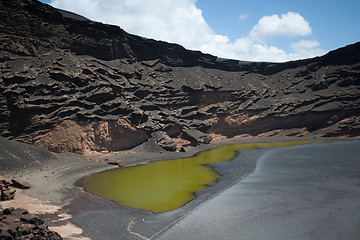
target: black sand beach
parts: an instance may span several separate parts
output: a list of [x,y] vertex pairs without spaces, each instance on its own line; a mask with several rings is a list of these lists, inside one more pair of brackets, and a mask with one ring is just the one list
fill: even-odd
[[360,173],[360,141],[338,143],[314,144],[271,150],[259,158],[254,173],[233,185],[233,186],[207,202],[164,232],[158,239],[268,239],[359,239],[360,235],[359,225],[360,219],[360,189],[359,185]]
[[[63,232],[63,236],[74,239],[157,239],[219,239],[210,237],[212,228],[225,239],[238,239],[240,228],[245,239],[262,239],[258,236],[268,236],[276,226],[278,234],[274,239],[285,239],[291,232],[298,233],[309,232],[309,217],[314,218],[316,222],[323,221],[325,225],[339,224],[327,215],[321,215],[324,209],[323,202],[333,201],[332,209],[341,208],[338,217],[339,221],[348,223],[347,227],[352,228],[350,223],[356,224],[358,211],[350,211],[349,217],[344,213],[350,209],[342,207],[348,206],[358,210],[359,188],[351,182],[359,179],[359,143],[355,141],[340,143],[316,144],[280,149],[262,149],[241,151],[233,161],[211,164],[222,177],[208,188],[196,192],[197,198],[177,210],[159,214],[155,214],[149,211],[129,208],[89,194],[74,186],[74,182],[83,175],[115,167],[98,161],[106,159],[122,160],[125,166],[144,163],[148,161],[169,159],[190,156],[197,152],[225,144],[257,142],[269,142],[299,140],[298,138],[249,138],[247,139],[230,139],[197,148],[188,148],[186,153],[175,153],[159,152],[154,149],[152,153],[150,143],[140,146],[132,152],[120,152],[116,154],[98,155],[85,157],[74,154],[53,154],[24,168],[2,170],[4,176],[10,178],[14,177],[29,181],[32,185],[31,189],[22,191],[20,195],[31,198],[32,205],[28,206],[44,216],[54,229]],[[285,221],[300,225],[298,230],[292,231],[286,227],[283,232],[279,226]],[[290,212],[301,212],[304,208],[300,223]],[[344,234],[345,228],[339,226],[337,234]],[[348,237],[359,236],[359,232],[353,229],[352,235]],[[304,190],[303,184],[317,187]],[[343,189],[344,194],[337,197],[338,189]],[[329,183],[336,183],[335,191]],[[296,204],[296,210],[292,209],[292,201]],[[250,226],[261,226],[262,231]],[[48,206],[49,211],[39,211],[39,207],[44,210]],[[302,196],[307,196],[307,201],[302,200]],[[319,228],[320,232],[330,228]],[[22,203],[12,202],[15,206]],[[312,198],[313,190],[317,194]],[[227,215],[221,214],[230,210]],[[325,193],[318,190],[324,188]],[[224,230],[218,232],[217,227]],[[319,236],[314,233],[313,237]]]

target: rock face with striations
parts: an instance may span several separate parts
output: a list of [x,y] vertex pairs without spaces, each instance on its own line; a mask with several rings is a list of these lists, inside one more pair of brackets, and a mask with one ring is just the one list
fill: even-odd
[[58,10],[35,0],[0,0],[0,132],[2,136],[44,147],[55,152],[117,151],[131,148],[149,140],[154,135],[167,150],[176,150],[184,146],[210,142],[212,137],[257,136],[360,136],[360,42],[331,52],[321,57],[284,63],[268,63],[246,62],[222,59],[196,51],[189,51],[178,45],[147,39],[129,34],[118,27],[91,21],[71,13]]

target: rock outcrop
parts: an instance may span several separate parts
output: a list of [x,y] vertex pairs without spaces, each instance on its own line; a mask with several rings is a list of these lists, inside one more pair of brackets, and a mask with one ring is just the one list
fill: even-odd
[[31,143],[35,145],[44,147],[49,150],[55,152],[69,152],[82,153],[118,151],[134,147],[146,141],[147,137],[145,130],[138,129],[134,127],[126,120],[122,119],[117,120],[82,122],[70,120],[65,120],[57,125],[49,131],[44,134],[40,134],[33,138]]
[[13,187],[21,189],[29,189],[31,186],[31,184],[23,180],[17,179],[12,179],[10,180],[0,176],[0,201],[6,201],[14,199],[15,197],[16,190],[11,187]]
[[360,42],[331,52],[321,57],[284,63],[269,63],[247,62],[223,59],[196,51],[189,51],[178,45],[147,39],[129,34],[118,27],[91,21],[75,14],[58,10],[35,0],[0,0],[0,99],[0,133],[4,137],[40,146],[56,152],[118,151],[131,148],[155,137],[158,144],[168,150],[177,151],[183,146],[209,143],[212,135],[218,138],[241,136],[325,136],[352,137],[360,135]]
[[11,188],[10,185],[11,185],[11,181],[0,176],[0,201],[6,201],[14,199],[15,197],[16,190]]
[[20,239],[18,240],[27,239],[59,240],[63,238],[59,234],[48,229],[48,228],[41,219],[36,216],[30,213],[26,210],[18,208],[7,208],[0,211],[0,239]]

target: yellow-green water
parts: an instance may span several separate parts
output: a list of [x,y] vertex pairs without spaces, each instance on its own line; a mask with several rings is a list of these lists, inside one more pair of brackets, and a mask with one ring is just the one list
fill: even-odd
[[284,147],[310,143],[315,141],[298,141],[294,142],[285,142],[231,145],[219,147],[214,149],[202,152],[192,157],[180,159],[152,162],[148,164],[132,167],[115,169],[93,174],[81,179],[76,183],[86,191],[98,196],[114,201],[122,205],[135,208],[151,210],[156,213],[170,211],[178,208],[195,198],[194,192],[207,187],[206,184],[214,183],[221,176],[210,167],[204,165],[211,163],[228,161],[234,158],[237,151],[264,148]]

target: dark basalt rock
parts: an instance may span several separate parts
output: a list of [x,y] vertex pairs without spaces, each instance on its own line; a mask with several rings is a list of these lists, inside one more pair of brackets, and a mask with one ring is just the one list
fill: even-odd
[[[144,38],[129,34],[117,26],[105,25],[33,0],[0,0],[0,90],[0,134],[4,137],[38,145],[50,149],[53,141],[57,141],[55,149],[74,149],[83,153],[81,136],[73,136],[80,142],[76,148],[67,148],[69,139],[51,139],[52,133],[66,121],[72,121],[75,127],[80,126],[79,132],[89,134],[89,125],[96,126],[96,122],[122,121],[130,124],[123,127],[133,128],[144,136],[133,144],[118,148],[109,143],[110,149],[103,146],[96,147],[97,142],[90,143],[92,138],[87,138],[87,145],[102,150],[123,149],[142,143],[156,132],[167,133],[158,144],[168,145],[167,149],[173,151],[172,138],[185,138],[193,145],[211,142],[211,133],[231,137],[239,135],[250,136],[264,135],[319,136],[359,136],[360,106],[360,42],[328,53],[324,56],[305,60],[282,63],[251,62],[223,59],[196,51],[189,51],[178,45]],[[102,139],[106,139],[107,131],[102,131]],[[123,143],[126,139],[113,138]],[[42,136],[47,136],[46,141],[41,141]],[[113,130],[109,124],[108,132]]]
[[17,239],[21,240],[30,239],[57,240],[62,238],[59,234],[48,229],[48,228],[41,219],[25,210],[20,208],[7,208],[0,211],[0,239]]
[[6,201],[14,199],[15,197],[16,190],[11,188],[10,185],[11,185],[11,181],[0,176],[0,201]]
[[154,132],[151,139],[155,141],[160,147],[168,151],[175,151],[177,148],[176,144],[174,142],[166,133],[167,132],[159,131],[158,132]]
[[191,130],[185,130],[183,131],[184,133],[183,137],[191,142],[192,146],[197,146],[201,144],[208,144],[211,142],[212,138],[212,137],[202,132],[195,129]]
[[12,179],[11,182],[11,186],[22,189],[29,189],[31,186],[31,184],[23,180],[17,179]]

